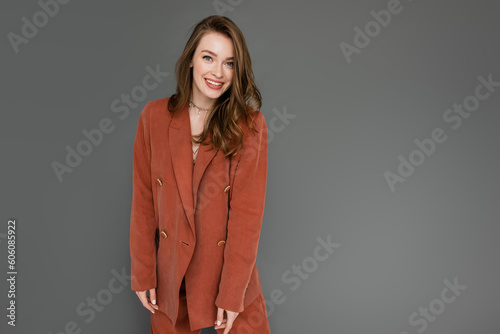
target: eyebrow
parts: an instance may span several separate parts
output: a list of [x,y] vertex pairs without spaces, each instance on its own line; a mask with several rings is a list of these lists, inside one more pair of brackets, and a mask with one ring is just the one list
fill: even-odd
[[[217,57],[217,54],[209,50],[203,50],[200,52],[206,52],[212,55]],[[234,60],[234,57],[229,57],[227,58],[225,59],[227,60]]]

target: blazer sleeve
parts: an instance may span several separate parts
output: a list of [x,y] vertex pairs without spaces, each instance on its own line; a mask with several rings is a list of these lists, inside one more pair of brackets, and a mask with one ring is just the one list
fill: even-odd
[[154,208],[151,178],[151,152],[149,126],[149,111],[151,102],[148,103],[140,114],[133,149],[133,188],[130,227],[131,282],[131,290],[138,291],[144,291],[152,288],[156,288],[157,279],[156,274],[156,233],[157,227]]
[[267,127],[263,114],[257,110],[255,120],[255,127],[259,133],[248,130],[243,139],[243,145],[235,172],[233,184],[231,190],[231,196],[226,240],[224,252],[224,259],[218,293],[215,303],[217,307],[235,312],[242,312],[244,308],[244,298],[256,260],[265,205],[267,170],[268,138]]

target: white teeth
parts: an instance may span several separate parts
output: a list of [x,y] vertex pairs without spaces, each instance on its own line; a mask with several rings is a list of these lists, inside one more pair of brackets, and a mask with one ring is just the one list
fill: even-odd
[[210,84],[218,86],[222,85],[222,83],[217,83],[212,81],[208,79],[206,79]]

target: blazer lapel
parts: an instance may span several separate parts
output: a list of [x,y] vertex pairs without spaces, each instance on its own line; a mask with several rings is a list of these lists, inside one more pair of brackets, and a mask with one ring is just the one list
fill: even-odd
[[[212,149],[212,145],[200,145],[196,158],[196,162],[194,166],[193,177],[193,185],[194,203],[194,207],[197,208],[197,202],[198,196],[197,196],[200,183],[204,173],[208,165],[212,160],[218,151],[219,150]],[[211,140],[210,132],[207,137],[207,141]]]
[[[201,145],[198,151],[196,159],[196,163],[193,171],[193,154],[191,138],[191,127],[188,106],[187,102],[179,112],[173,113],[169,131],[169,146],[171,154],[174,174],[177,182],[184,210],[193,233],[195,233],[194,210],[196,206],[197,193],[201,179],[206,168],[215,155],[219,151],[214,149],[210,150],[211,146]],[[208,140],[212,139],[209,133]]]

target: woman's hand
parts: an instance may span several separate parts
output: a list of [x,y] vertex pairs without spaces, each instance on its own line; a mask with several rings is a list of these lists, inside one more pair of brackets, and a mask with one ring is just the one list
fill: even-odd
[[[234,321],[239,314],[238,312],[235,312],[218,308],[217,316],[217,320],[214,327],[215,329],[219,329],[226,328],[223,333],[224,334],[228,334],[230,330],[232,327]],[[227,319],[224,319],[224,310],[227,314]]]
[[154,314],[156,309],[157,310],[158,310],[158,306],[156,303],[156,293],[155,288],[153,288],[149,290],[150,300],[146,294],[148,290],[142,291],[136,291],[136,293],[140,300],[143,306],[149,310]]

